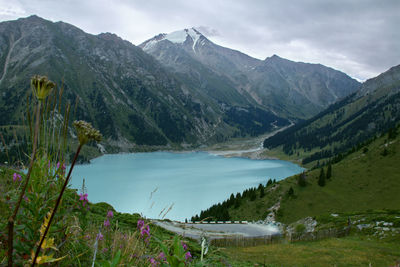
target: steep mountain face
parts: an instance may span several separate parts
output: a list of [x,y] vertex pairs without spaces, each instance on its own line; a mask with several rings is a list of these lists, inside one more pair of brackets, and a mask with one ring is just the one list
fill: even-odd
[[343,73],[318,64],[309,64],[289,61],[275,55],[263,61],[248,56],[240,52],[216,45],[195,29],[193,28],[166,34],[161,34],[141,44],[142,49],[153,56],[165,66],[172,68],[177,75],[183,80],[188,81],[210,94],[219,101],[225,101],[228,95],[240,103],[246,102],[268,108],[276,114],[290,118],[299,119],[309,118],[341,98],[345,97],[359,88],[359,83]]
[[346,151],[357,144],[393,127],[400,122],[400,65],[394,67],[378,76],[363,83],[361,89],[357,92],[336,103],[321,113],[309,120],[294,126],[264,141],[264,147],[271,149],[282,145],[284,152],[289,154],[294,153],[299,150],[310,151],[317,148],[319,151],[302,160],[305,163],[324,158]]
[[327,67],[317,64],[310,64],[298,62],[293,62],[274,55],[264,60],[250,75],[255,82],[252,88],[260,98],[264,99],[263,103],[274,107],[274,110],[280,110],[288,112],[292,116],[299,116],[302,118],[306,118],[321,111],[334,102],[345,97],[355,91],[359,88],[359,83],[343,73]]
[[[277,126],[287,125],[288,121],[258,107],[254,107],[242,100],[241,95],[228,92],[220,98],[225,101],[216,101],[219,97],[211,98],[206,90],[200,90],[187,80],[182,79],[167,70],[160,63],[137,47],[113,34],[108,33],[96,35],[90,35],[71,25],[61,22],[54,23],[35,16],[0,23],[0,125],[18,124],[25,110],[26,97],[30,92],[29,81],[34,74],[46,75],[64,89],[63,99],[75,105],[77,100],[75,119],[82,119],[92,122],[105,136],[109,143],[127,149],[135,145],[152,145],[189,144],[198,145],[209,142],[221,141],[232,136],[245,136],[251,134],[260,134]],[[222,81],[216,76],[221,86],[229,87],[229,81]],[[205,85],[210,91],[219,85]]]

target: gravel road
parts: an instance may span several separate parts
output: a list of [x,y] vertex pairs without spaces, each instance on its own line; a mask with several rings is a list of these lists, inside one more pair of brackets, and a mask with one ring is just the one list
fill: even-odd
[[211,239],[228,237],[235,236],[242,236],[249,237],[270,235],[274,235],[279,234],[279,229],[277,226],[251,223],[243,224],[187,224],[175,222],[158,221],[154,220],[153,223],[163,228],[181,235],[189,237],[196,239],[200,239],[201,235],[206,235]]

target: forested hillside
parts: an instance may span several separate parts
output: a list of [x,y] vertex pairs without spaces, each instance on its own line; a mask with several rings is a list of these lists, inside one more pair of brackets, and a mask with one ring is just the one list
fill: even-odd
[[281,149],[285,154],[292,155],[304,155],[303,164],[325,158],[333,157],[338,154],[343,152],[383,131],[387,131],[395,126],[400,120],[400,66],[396,66],[375,78],[369,80],[364,83],[361,90],[332,105],[326,110],[311,119],[298,124],[269,138],[264,141],[264,147],[270,149]]

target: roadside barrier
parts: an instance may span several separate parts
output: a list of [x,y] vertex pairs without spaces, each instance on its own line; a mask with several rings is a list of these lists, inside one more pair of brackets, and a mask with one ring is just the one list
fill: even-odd
[[335,237],[343,237],[349,235],[350,228],[346,227],[347,228],[339,229],[334,228],[330,229],[325,229],[314,232],[299,233],[295,233],[289,234],[285,236],[279,235],[273,235],[250,237],[238,236],[222,238],[218,238],[210,240],[210,244],[217,247],[247,247],[273,244],[289,242],[308,241],[315,241]]
[[211,245],[218,247],[246,247],[263,245],[280,243],[282,239],[283,238],[279,235],[267,235],[269,236],[248,237],[238,236],[234,237],[213,239],[210,242]]

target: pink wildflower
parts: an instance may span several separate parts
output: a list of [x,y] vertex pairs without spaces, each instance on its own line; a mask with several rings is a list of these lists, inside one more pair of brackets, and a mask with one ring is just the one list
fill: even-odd
[[188,252],[190,251],[186,252],[185,257],[186,260],[191,260],[192,256],[190,252]]
[[112,218],[113,216],[113,211],[109,210],[107,214],[108,219],[109,218]]
[[13,176],[13,180],[14,182],[19,181],[21,181],[21,175],[16,173],[14,173]]
[[104,226],[107,227],[111,226],[110,225],[110,222],[108,218],[104,221]]

